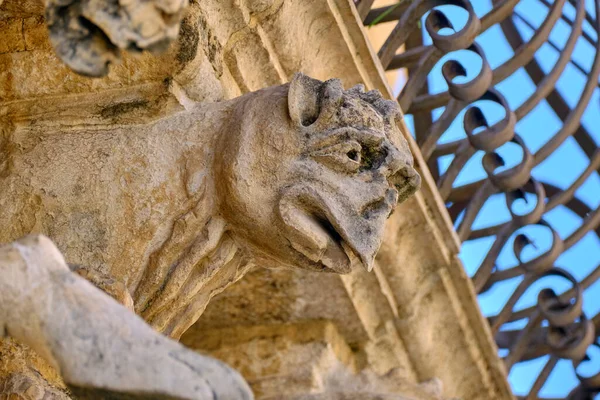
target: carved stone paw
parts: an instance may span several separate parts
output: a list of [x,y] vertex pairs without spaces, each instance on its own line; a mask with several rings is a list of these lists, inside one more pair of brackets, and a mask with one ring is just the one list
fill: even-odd
[[40,376],[32,376],[21,374],[12,374],[5,380],[0,382],[0,400],[68,400],[69,398],[66,394],[50,386],[46,380]]
[[187,399],[252,400],[253,396],[249,386],[238,373],[221,362],[194,352],[156,332],[139,317],[116,302],[88,281],[70,271],[61,253],[47,237],[37,235],[27,237],[6,246],[0,246],[0,276],[12,278],[0,280],[0,325],[5,333],[16,341],[28,346],[51,365],[57,367],[64,383],[76,399]]
[[109,64],[119,59],[119,49],[138,51],[147,50],[155,52],[164,50],[177,36],[183,12],[187,6],[189,0],[46,0],[46,17],[50,33],[50,39],[59,57],[71,68],[81,74],[91,76],[102,76],[107,74]]

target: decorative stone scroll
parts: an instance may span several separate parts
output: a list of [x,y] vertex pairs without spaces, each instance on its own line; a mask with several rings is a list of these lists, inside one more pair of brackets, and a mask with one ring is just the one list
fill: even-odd
[[138,53],[146,50],[155,53],[164,52],[178,36],[181,23],[188,5],[189,0],[0,0],[0,6],[4,6],[0,13],[0,17],[17,15],[21,16],[44,15],[48,28],[50,41],[59,58],[73,70],[82,75],[98,77],[108,74],[110,64],[120,61],[120,50]]
[[71,68],[80,74],[92,76],[102,76],[108,73],[109,64],[119,59],[119,49],[139,52],[146,50],[155,52],[165,50],[172,41],[177,38],[183,13],[188,4],[188,0],[46,0],[46,18],[50,34],[50,40],[60,58]]
[[[361,85],[345,91],[339,79],[322,82],[297,73],[290,84],[264,89],[227,102],[188,106],[188,110],[161,117],[120,118],[139,109],[152,109],[152,104],[114,104],[86,118],[52,124],[12,126],[6,133],[0,184],[0,221],[9,228],[0,232],[0,242],[10,242],[30,232],[44,232],[54,240],[77,271],[142,316],[155,329],[177,339],[200,317],[210,298],[243,276],[251,266],[304,268],[324,272],[347,273],[356,265],[370,270],[382,241],[384,224],[396,205],[418,190],[420,183],[410,151],[396,124],[401,115],[396,102],[385,100],[378,91],[365,92]],[[153,362],[163,355],[171,363],[183,362],[181,377],[209,376],[208,383],[197,387],[175,384],[178,398],[205,398],[189,394],[223,384],[231,390],[244,387],[234,375],[220,382],[229,370],[205,358],[195,359],[165,339],[156,339],[146,325],[66,269],[59,252],[45,238],[27,239],[3,249],[0,266],[19,278],[4,282],[0,313],[6,334],[25,341],[57,367],[71,386],[138,394],[147,378],[147,390],[158,392],[170,385],[154,377]],[[92,372],[119,354],[142,370],[133,381],[110,378],[111,370]],[[8,311],[3,304],[26,299],[24,304]],[[33,327],[13,315],[19,310],[33,323]],[[100,363],[78,364],[80,358],[90,356]],[[45,301],[31,290],[37,285],[42,296],[52,296],[53,301]],[[60,339],[73,334],[74,347]],[[62,318],[60,325],[52,321],[53,316]],[[49,258],[41,257],[42,251],[53,255]],[[150,345],[157,350],[144,353]],[[110,364],[114,372],[119,364]]]

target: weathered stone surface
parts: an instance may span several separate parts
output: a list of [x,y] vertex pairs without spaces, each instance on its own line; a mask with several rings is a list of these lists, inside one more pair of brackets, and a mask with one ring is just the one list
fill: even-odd
[[14,374],[10,375],[4,379],[0,379],[0,400],[67,400],[70,398],[67,393],[51,386],[46,380],[34,371],[26,375],[22,374]]
[[344,92],[339,81],[320,82],[299,74],[290,85],[271,88],[228,102],[207,105],[144,124],[125,124],[122,118],[152,105],[142,101],[105,107],[73,128],[54,126],[38,121],[15,127],[8,135],[6,148],[22,150],[3,154],[12,161],[6,164],[1,184],[11,189],[0,193],[0,217],[9,228],[0,235],[0,241],[8,242],[33,231],[44,232],[55,240],[71,263],[86,266],[124,283],[133,295],[136,310],[157,329],[177,338],[198,318],[211,297],[242,276],[251,265],[300,267],[341,273],[349,272],[353,262],[370,268],[381,241],[385,221],[399,200],[404,200],[419,187],[419,177],[412,168],[412,158],[396,126],[397,105],[359,87]]
[[348,7],[340,8],[346,0],[331,2],[312,0],[297,2],[277,0],[247,2],[241,1],[207,0],[191,3],[187,8],[178,39],[165,53],[158,56],[145,52],[138,54],[124,52],[120,62],[112,66],[108,75],[100,79],[90,79],[72,72],[56,55],[50,43],[45,20],[40,16],[39,7],[24,7],[37,0],[30,0],[21,6],[19,0],[6,0],[0,7],[0,36],[5,37],[14,32],[8,43],[25,40],[28,44],[22,52],[0,52],[0,101],[35,99],[40,101],[43,96],[59,96],[65,102],[71,97],[71,105],[78,104],[73,95],[83,93],[94,93],[97,101],[101,102],[109,93],[113,101],[123,101],[141,85],[156,84],[154,94],[169,95],[163,82],[167,80],[176,82],[191,99],[197,102],[231,99],[244,93],[287,82],[297,70],[322,80],[341,75],[348,86],[363,82],[371,89],[385,90],[385,85],[374,81],[375,65],[363,49],[352,49],[340,44],[347,35],[356,35],[356,30],[348,33],[344,21],[353,16]]
[[225,360],[235,366],[246,378],[259,399],[328,399],[329,394],[332,399],[359,398],[364,400],[385,399],[394,399],[437,400],[442,399],[440,381],[419,385],[413,384],[403,376],[403,372],[398,369],[390,369],[383,377],[367,367],[369,363],[362,354],[349,346],[332,322],[320,321],[311,322],[275,324],[256,326],[246,326],[209,330],[192,329],[182,338],[182,342],[189,347],[201,349],[220,359]]
[[[8,335],[29,346],[59,371],[69,389],[78,398],[100,398],[211,399],[236,400],[253,398],[248,386],[237,373],[218,361],[195,353],[155,332],[137,316],[82,278],[70,271],[60,253],[50,240],[42,236],[32,236],[0,248],[0,324],[2,336]],[[44,385],[42,380],[26,376],[12,375],[4,382],[3,396],[31,399],[65,398],[63,394]]]
[[130,293],[124,283],[116,280],[112,277],[91,268],[74,265],[69,265],[70,269],[110,296],[131,311],[134,312],[134,303]]
[[[356,391],[352,392],[330,392],[319,394],[307,394],[286,398],[290,400],[428,400],[424,397],[408,397],[404,395],[394,394],[381,394],[374,392],[359,392]],[[277,400],[282,398],[276,397],[274,398],[267,398],[264,400]]]
[[3,6],[0,10],[0,17],[14,16],[17,15],[22,17],[41,16],[44,14],[44,0],[0,0],[0,6]]
[[164,50],[177,36],[181,19],[189,1],[185,0],[153,0],[149,1],[137,0],[120,1],[110,0],[45,0],[46,6],[45,14],[50,34],[51,41],[59,57],[71,68],[80,74],[92,76],[102,76],[108,74],[108,66],[119,58],[119,49],[138,51],[146,50],[155,51]]
[[[91,80],[74,73],[57,58],[47,36],[47,28],[39,7],[29,8],[33,0],[5,0],[0,7],[0,37],[12,37],[0,42],[0,74],[0,148],[10,149],[10,156],[0,161],[0,170],[13,163],[23,144],[37,141],[38,135],[20,134],[16,143],[13,134],[28,126],[75,136],[82,126],[146,124],[195,107],[195,103],[231,99],[244,93],[287,82],[297,70],[323,80],[340,76],[349,87],[360,82],[391,97],[375,53],[370,48],[350,0],[313,0],[299,1],[265,0],[204,0],[190,3],[177,43],[162,55],[123,53],[121,62],[112,66],[107,77]],[[249,329],[274,324],[292,324],[293,329],[303,329],[305,322],[326,321],[333,323],[359,361],[357,372],[371,374],[374,383],[385,379],[392,370],[395,382],[417,387],[438,376],[443,382],[443,394],[467,400],[513,399],[485,322],[477,307],[473,291],[457,257],[458,243],[444,208],[419,153],[415,150],[416,164],[424,179],[423,189],[399,207],[387,224],[384,242],[373,274],[357,269],[350,275],[323,274],[294,269],[257,269],[212,300],[206,311],[189,334],[195,336],[226,328]],[[0,376],[6,369],[5,358],[20,370],[32,363],[54,383],[51,373],[30,352],[0,343]],[[22,204],[25,232],[43,230],[37,197]],[[253,348],[255,340],[248,340],[232,348],[237,349],[223,358],[237,362],[249,362],[244,343]],[[296,381],[277,381],[273,375],[265,377],[274,393]],[[285,330],[281,339],[265,339],[260,349],[285,340],[285,336],[295,337],[292,330]],[[70,262],[77,262],[77,250],[67,243],[59,247],[68,253]],[[293,362],[295,351],[279,355],[281,361]],[[401,130],[414,150],[407,128],[400,122]],[[53,218],[66,220],[62,213],[54,213]],[[215,354],[228,352],[214,348]],[[105,265],[100,258],[94,265]],[[101,268],[109,276],[110,268]]]

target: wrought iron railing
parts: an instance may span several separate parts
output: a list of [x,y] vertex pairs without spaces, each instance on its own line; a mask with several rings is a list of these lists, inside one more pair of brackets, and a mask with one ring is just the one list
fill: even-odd
[[[599,25],[595,15],[600,15],[600,2],[593,0],[527,0],[545,8],[543,15],[525,15],[519,8],[520,0],[490,0],[490,10],[478,16],[473,5],[481,0],[402,0],[385,7],[373,8],[374,0],[356,0],[356,9],[367,27],[388,23],[391,31],[377,55],[386,71],[404,69],[406,79],[397,99],[405,114],[413,119],[415,138],[434,178],[463,244],[485,239],[492,244],[472,275],[472,283],[480,296],[508,282],[514,282],[499,311],[487,316],[508,372],[520,363],[543,358],[546,362],[530,385],[529,393],[520,393],[521,398],[531,399],[557,397],[544,395],[539,391],[552,379],[564,379],[553,372],[562,360],[568,360],[578,383],[562,397],[570,399],[591,399],[600,392],[600,373],[580,372],[600,334],[600,314],[586,316],[582,295],[600,279],[600,265],[584,275],[576,266],[557,261],[561,256],[573,251],[584,237],[593,236],[592,250],[600,254],[600,213],[597,203],[590,206],[580,195],[583,187],[600,198],[600,149],[600,123],[592,127],[581,122],[585,112],[599,105],[591,99],[598,94],[598,79],[600,72]],[[573,142],[578,148],[577,157],[585,159],[586,166],[569,184],[562,187],[538,172],[546,160],[558,154],[563,144]],[[558,130],[532,152],[526,143],[544,135],[541,131],[523,123],[543,106],[558,118]],[[500,87],[515,74],[524,72],[536,88],[516,106],[511,107]],[[492,28],[513,48],[509,58],[492,68],[486,56],[497,49],[481,47],[478,40]],[[483,208],[497,200],[499,195],[504,197],[509,216],[499,223],[478,226]],[[570,286],[559,294],[550,288],[538,290],[537,304],[527,307],[515,307],[526,292],[538,288],[540,282],[550,276]],[[550,218],[556,209],[566,210],[579,218],[577,227],[567,234],[560,235]],[[556,83],[574,70],[583,81],[574,103],[565,97],[572,89],[561,90]],[[467,51],[480,59],[479,72],[469,71],[460,58],[443,61],[448,53]],[[461,185],[459,177],[479,156],[485,177]],[[526,230],[535,226],[551,239],[546,248],[531,255],[533,240]],[[431,74],[439,63],[447,89],[435,94],[430,88]],[[451,142],[442,137],[460,117],[464,136]],[[454,30],[451,13],[443,5],[460,9],[466,21],[460,29]],[[499,259],[512,244],[515,261],[513,266],[500,266]],[[545,48],[554,51],[556,56],[550,68],[540,63],[540,54]],[[500,154],[507,146],[520,155],[510,166]],[[569,31],[561,44],[552,39],[551,32],[558,26]],[[490,103],[503,110],[495,123],[488,123]],[[563,156],[564,173],[574,168],[574,160]],[[586,297],[586,302],[600,302],[600,294]],[[586,57],[578,57],[577,46],[584,46]],[[580,259],[595,257],[591,254],[579,254]],[[523,199],[530,204],[521,213]],[[531,34],[528,39],[522,35],[527,28]]]

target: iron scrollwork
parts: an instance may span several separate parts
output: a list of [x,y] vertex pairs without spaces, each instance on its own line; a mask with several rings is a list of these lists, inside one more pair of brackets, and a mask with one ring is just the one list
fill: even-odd
[[[595,16],[600,15],[600,2],[592,1],[595,13],[586,11],[586,0],[536,0],[548,10],[540,24],[531,23],[518,9],[519,0],[493,0],[491,11],[478,17],[470,0],[425,0],[403,1],[381,8],[373,8],[374,0],[356,0],[357,11],[367,26],[393,22],[394,27],[378,52],[379,61],[386,70],[406,69],[407,79],[397,99],[404,113],[414,116],[416,140],[437,184],[440,193],[456,226],[457,234],[463,242],[483,238],[493,238],[493,243],[472,278],[475,289],[480,294],[507,280],[520,277],[520,282],[499,313],[488,318],[499,348],[505,352],[504,361],[508,371],[517,363],[545,356],[548,360],[524,399],[535,399],[560,360],[570,360],[580,383],[566,398],[574,400],[590,399],[600,391],[600,373],[585,377],[578,372],[578,367],[587,361],[588,349],[600,344],[600,314],[589,318],[583,311],[583,292],[600,278],[600,266],[579,282],[568,270],[556,266],[557,259],[589,233],[600,236],[600,211],[589,207],[576,193],[591,175],[600,173],[600,150],[581,120],[597,87],[600,67],[600,25]],[[536,179],[534,170],[571,136],[587,158],[587,168],[564,190],[543,179]],[[544,100],[562,122],[556,134],[533,153],[523,139],[537,132],[517,131],[517,123],[528,116]],[[445,56],[458,50],[466,50],[481,59],[481,68],[467,83],[456,83],[455,78],[468,76],[466,68],[459,60],[452,59],[442,64],[441,73],[448,89],[440,93],[431,93],[428,88],[428,79],[437,63]],[[476,41],[479,36],[496,24],[513,50],[512,57],[492,69],[484,53],[494,50],[482,48]],[[535,91],[513,110],[497,86],[519,70],[523,69],[535,85]],[[477,217],[490,197],[504,194],[511,220],[483,228],[474,227]],[[571,108],[557,88],[557,82],[570,64],[586,77],[578,103]],[[581,218],[581,224],[568,237],[562,238],[544,216],[557,207],[564,207]],[[540,290],[535,306],[514,310],[516,303],[535,283],[547,277],[568,282],[571,288],[559,294],[549,288]],[[551,237],[549,248],[527,261],[523,251],[534,242],[523,231],[533,226],[545,230]],[[486,178],[458,186],[456,179],[476,153],[483,153],[482,165]],[[552,67],[545,73],[534,55],[546,43],[559,53]],[[585,41],[596,50],[587,69],[573,56],[577,41]],[[464,138],[451,142],[440,143],[440,138],[463,112]],[[439,6],[456,6],[467,13],[466,23],[456,31],[450,18]],[[509,268],[497,268],[498,256],[511,241],[517,264]],[[508,169],[500,153],[502,147],[517,145],[522,159]],[[550,39],[550,32],[560,22],[569,24],[570,32],[563,45],[559,46]],[[483,109],[478,104],[483,101],[492,102],[505,113],[496,123],[490,124]],[[535,202],[525,214],[514,211],[515,203],[522,199]],[[533,31],[528,41],[521,36],[516,23],[523,24]],[[527,321],[523,329],[509,329],[506,325],[520,320]],[[440,168],[440,158],[454,156],[446,169]],[[434,121],[432,111],[442,107],[442,114]],[[422,39],[425,32],[431,38],[429,45]],[[450,28],[454,33],[444,34]]]

